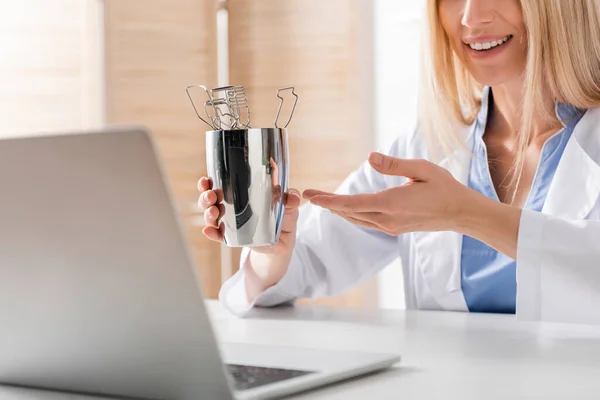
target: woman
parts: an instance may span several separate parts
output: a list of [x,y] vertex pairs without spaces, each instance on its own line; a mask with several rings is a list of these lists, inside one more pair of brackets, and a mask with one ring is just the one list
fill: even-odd
[[[428,42],[419,118],[413,133],[401,136],[386,153],[370,153],[368,161],[348,177],[335,194],[308,189],[302,196],[311,201],[299,209],[300,193],[290,190],[280,241],[274,246],[243,251],[241,271],[223,285],[220,298],[229,309],[241,315],[254,306],[274,306],[302,297],[334,295],[370,277],[397,257],[402,259],[407,308],[513,313],[525,319],[600,323],[600,107],[600,7],[597,0],[428,0]],[[218,225],[223,209],[207,178],[199,180],[199,207],[205,211],[206,237],[221,242],[223,227]]]

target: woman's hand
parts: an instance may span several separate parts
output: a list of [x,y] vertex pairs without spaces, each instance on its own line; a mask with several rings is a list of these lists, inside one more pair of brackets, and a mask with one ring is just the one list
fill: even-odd
[[205,226],[202,232],[210,240],[218,242],[223,242],[225,228],[224,224],[221,220],[225,212],[225,207],[222,203],[223,199],[223,190],[213,190],[212,182],[208,177],[203,177],[197,182],[197,187],[200,193],[198,200],[198,207],[204,214],[204,220]]
[[388,189],[373,194],[339,195],[313,190],[304,191],[304,196],[314,204],[323,207],[355,224],[378,230],[393,236],[415,231],[453,231],[470,236],[485,243],[512,258],[516,259],[520,221],[522,209],[493,200],[469,188],[458,181],[446,170],[426,160],[414,159],[399,159],[372,152],[369,157],[370,165],[377,171],[386,175],[403,176],[410,179],[401,186]]
[[369,162],[374,169],[382,174],[406,177],[410,180],[401,186],[370,194],[340,195],[313,190],[306,190],[303,195],[313,204],[325,208],[355,224],[380,231],[395,236],[408,232],[454,230],[458,228],[462,210],[464,210],[470,189],[459,182],[446,170],[428,161],[419,159],[398,159],[378,153],[370,153]]
[[[205,227],[203,229],[203,233],[208,239],[222,243],[224,238],[224,233],[225,229],[224,224],[221,220],[225,212],[225,208],[222,203],[223,199],[223,194],[222,190],[213,190],[212,181],[206,177],[202,177],[198,182],[198,189],[200,193],[198,200],[198,207],[204,214]],[[293,189],[289,189],[284,198],[285,209],[279,241],[275,245],[269,246],[252,248],[252,250],[258,253],[269,254],[287,254],[292,252],[294,246],[298,213],[298,208],[301,202],[299,190]],[[280,187],[274,187],[274,192],[279,191],[273,194],[278,202],[281,191]]]
[[[260,247],[253,247],[245,267],[246,289],[247,298],[249,303],[267,288],[277,283],[286,273],[296,241],[296,230],[299,213],[298,208],[301,202],[300,193],[295,189],[291,189],[284,195],[285,209],[279,240],[275,245]],[[198,182],[198,189],[200,193],[198,201],[198,207],[204,214],[205,226],[202,233],[209,239],[221,243],[223,242],[225,229],[224,224],[221,220],[225,213],[225,208],[223,204],[223,194],[221,190],[213,190],[213,184],[209,178],[203,177]],[[274,196],[278,201],[281,191],[280,186],[274,186]]]

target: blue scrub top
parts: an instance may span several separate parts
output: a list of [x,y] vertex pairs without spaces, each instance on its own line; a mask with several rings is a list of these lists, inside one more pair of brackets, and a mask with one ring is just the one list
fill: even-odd
[[[516,303],[516,261],[481,242],[465,235],[462,242],[461,263],[461,280],[462,290],[468,307],[471,312],[507,313],[515,313]],[[563,125],[563,129],[548,139],[543,146],[538,166],[525,207],[541,213],[552,180],[567,143],[576,125],[584,114],[583,110],[558,102],[555,108],[556,114]],[[490,88],[486,88],[481,108],[474,127],[474,145],[468,180],[469,187],[496,201],[500,201],[491,178],[486,147],[483,137],[490,107],[493,102],[493,96]]]

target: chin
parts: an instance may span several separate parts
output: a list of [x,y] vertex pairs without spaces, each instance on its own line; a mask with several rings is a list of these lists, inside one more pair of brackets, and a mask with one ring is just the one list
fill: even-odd
[[472,73],[473,79],[483,86],[487,86],[492,87],[501,85],[513,82],[522,77],[518,74],[508,74],[505,72],[500,72],[496,73]]
[[523,76],[526,66],[526,59],[520,54],[507,54],[498,58],[497,60],[487,60],[481,61],[469,59],[468,54],[462,53],[460,58],[462,62],[476,82],[482,85],[492,87],[517,82],[522,82]]

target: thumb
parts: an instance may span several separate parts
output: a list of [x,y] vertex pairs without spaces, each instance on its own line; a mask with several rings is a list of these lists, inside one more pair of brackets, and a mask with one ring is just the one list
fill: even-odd
[[290,188],[286,194],[285,197],[285,208],[286,212],[293,211],[297,209],[300,205],[301,201],[301,197],[300,193],[297,189],[291,188]]
[[415,159],[402,159],[393,157],[376,152],[369,153],[368,159],[371,166],[377,171],[384,175],[401,176],[416,180],[422,180],[426,177],[428,168],[425,160]]
[[301,201],[300,192],[296,189],[289,189],[286,195],[286,205],[284,217],[282,222],[281,229],[282,234],[290,234],[290,233],[295,235],[298,217],[299,216],[298,209]]

